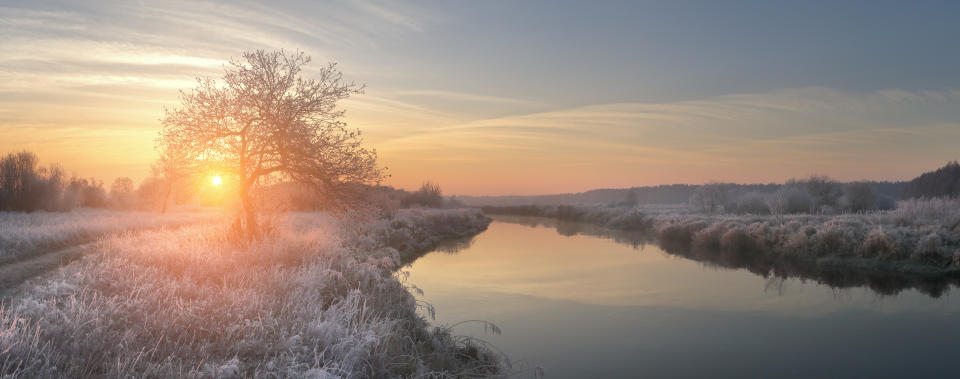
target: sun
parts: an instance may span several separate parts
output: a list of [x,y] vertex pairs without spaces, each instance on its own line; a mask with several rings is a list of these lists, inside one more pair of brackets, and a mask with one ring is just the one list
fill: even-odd
[[223,181],[221,177],[219,176],[213,176],[211,179],[211,184],[216,187],[218,187],[222,185],[223,183]]

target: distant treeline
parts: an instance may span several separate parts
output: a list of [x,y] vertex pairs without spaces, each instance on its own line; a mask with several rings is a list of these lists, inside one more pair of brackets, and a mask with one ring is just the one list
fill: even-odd
[[945,197],[955,197],[960,196],[960,165],[957,161],[953,161],[942,167],[934,171],[924,173],[906,184],[903,189],[903,198],[922,198]]
[[67,211],[79,207],[125,209],[161,209],[161,202],[165,202],[171,192],[163,181],[154,177],[149,178],[136,187],[130,178],[123,177],[115,179],[108,192],[102,181],[77,177],[73,175],[68,177],[62,167],[57,164],[52,164],[46,167],[40,166],[36,153],[26,151],[8,154],[0,159],[0,211],[32,212],[37,211]]
[[[129,177],[117,178],[107,191],[102,181],[68,176],[58,164],[42,167],[36,154],[28,151],[9,154],[0,159],[0,211],[32,212],[37,211],[67,211],[79,207],[166,211],[168,204],[184,204],[192,201],[204,204],[203,179],[184,173],[168,174],[159,163],[153,169],[153,175],[147,178],[137,186]],[[371,186],[359,185],[351,192],[357,195],[353,202],[393,211],[400,208],[420,207],[425,208],[441,208],[463,206],[458,201],[444,198],[438,184],[426,180],[417,191],[407,191],[386,186]],[[342,204],[336,204],[319,192],[305,185],[289,182],[281,182],[260,188],[254,195],[265,209],[301,211],[331,210]],[[218,197],[208,202],[220,204],[230,201],[222,197],[226,193],[209,193],[206,197]]]
[[792,179],[779,186],[772,192],[756,191],[735,184],[721,183],[713,183],[700,186],[693,194],[688,203],[696,211],[707,213],[726,213],[764,215],[852,213],[894,209],[896,200],[892,197],[881,193],[878,189],[883,187],[874,182],[863,182],[841,183],[824,176],[813,175],[803,179]]
[[588,204],[603,204],[613,202],[618,202],[626,198],[629,191],[633,191],[639,202],[645,204],[677,204],[686,203],[698,186],[683,184],[640,187],[625,189],[596,189],[580,193],[524,196],[456,196],[457,200],[469,206],[488,206],[541,205]]
[[893,209],[897,200],[920,198],[955,198],[960,196],[960,163],[954,161],[936,170],[925,173],[908,182],[887,182],[867,181],[842,183],[825,176],[812,175],[806,178],[792,179],[782,184],[756,184],[710,183],[702,185],[676,185],[622,189],[599,189],[576,194],[532,196],[457,197],[461,201],[472,206],[481,206],[499,213],[524,213],[530,210],[526,206],[587,205],[632,206],[647,204],[688,204],[691,210],[706,213],[721,213],[767,215],[801,214],[805,213],[824,214],[852,213]]
[[40,166],[36,154],[26,151],[9,154],[0,159],[0,210],[29,212],[38,210],[55,211],[64,211],[79,207],[105,207],[108,202],[108,197],[102,183],[93,179],[89,180],[73,176],[68,178],[60,165]]
[[[597,189],[580,193],[547,195],[519,196],[456,196],[457,200],[469,206],[504,206],[527,205],[559,205],[631,203],[642,204],[688,204],[696,192],[706,185],[673,184],[665,185],[627,188],[623,189]],[[748,184],[722,183],[725,188],[735,193],[749,193],[772,194],[779,190],[785,184]],[[880,196],[894,200],[901,199],[900,194],[905,182],[875,182],[867,182],[876,192]]]

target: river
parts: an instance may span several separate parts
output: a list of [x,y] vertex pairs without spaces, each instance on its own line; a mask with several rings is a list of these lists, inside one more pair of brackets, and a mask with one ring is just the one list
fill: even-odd
[[765,277],[741,268],[728,268],[667,253],[655,245],[613,233],[606,235],[587,225],[557,225],[548,220],[496,216],[487,230],[459,249],[448,248],[425,255],[409,266],[407,282],[424,290],[420,299],[436,307],[436,325],[450,325],[473,318],[495,323],[503,333],[493,335],[479,323],[462,323],[453,332],[485,340],[511,357],[517,376],[533,377],[533,369],[540,366],[547,378],[672,377],[938,377],[954,371],[955,354],[960,353],[960,301],[948,290],[933,297],[912,287],[882,294],[863,286],[834,287],[811,279]]

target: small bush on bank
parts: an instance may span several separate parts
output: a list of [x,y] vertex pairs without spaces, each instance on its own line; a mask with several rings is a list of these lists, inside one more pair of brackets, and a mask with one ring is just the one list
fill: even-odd
[[874,258],[884,260],[891,260],[899,257],[899,249],[893,236],[882,228],[877,228],[870,232],[865,240],[861,249],[863,258]]
[[944,245],[944,238],[938,233],[934,232],[922,237],[911,255],[911,259],[917,261],[934,265],[942,265],[948,262],[950,259],[947,254],[947,249]]

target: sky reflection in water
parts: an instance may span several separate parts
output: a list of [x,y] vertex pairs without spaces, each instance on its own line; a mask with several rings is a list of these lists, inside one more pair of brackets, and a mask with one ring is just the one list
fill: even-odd
[[[765,278],[743,269],[727,269],[669,254],[652,244],[634,246],[591,235],[598,231],[525,225],[515,219],[498,217],[471,245],[455,253],[434,252],[414,262],[408,281],[426,291],[421,299],[437,307],[437,324],[450,324],[467,319],[483,319],[501,326],[504,335],[484,335],[482,327],[463,326],[455,331],[488,340],[516,360],[524,360],[530,366],[543,366],[548,377],[711,376],[894,376],[945,373],[953,359],[950,352],[960,345],[960,321],[955,320],[960,304],[949,292],[936,299],[909,288],[889,297],[864,287],[837,289],[810,280]],[[620,241],[637,242],[618,235]]]

